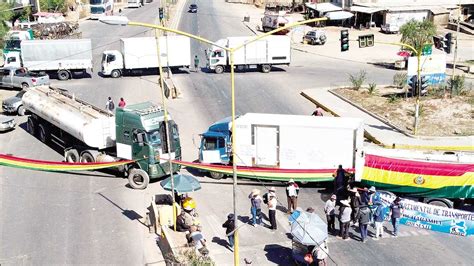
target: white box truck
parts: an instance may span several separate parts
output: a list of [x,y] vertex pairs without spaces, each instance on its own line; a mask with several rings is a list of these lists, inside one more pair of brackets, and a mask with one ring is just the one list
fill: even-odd
[[[105,76],[109,76],[116,78],[130,72],[138,72],[147,69],[159,68],[156,41],[155,37],[140,37],[138,38],[121,38],[121,50],[107,50],[103,52],[101,65],[102,65],[101,73]],[[191,50],[189,37],[181,36],[159,36],[160,50],[160,60],[163,67],[175,68],[178,67],[189,67],[191,60]]]
[[[236,165],[241,166],[286,169],[319,169],[323,170],[334,169],[341,165],[346,169],[351,168],[355,169],[355,180],[360,180],[364,164],[363,147],[363,121],[357,118],[323,117],[308,116],[252,113],[248,113],[235,119],[236,132],[231,133],[231,119],[227,118],[213,124],[202,136],[199,155],[200,163],[219,164],[227,165],[231,163],[231,135],[235,133]],[[212,178],[223,177],[218,173],[211,173]],[[304,181],[319,181],[317,180],[307,179]],[[331,175],[334,171],[325,171]],[[333,178],[329,176],[325,178]]]
[[5,55],[5,66],[24,67],[33,72],[43,72],[57,74],[58,80],[69,80],[74,72],[84,76],[88,69],[92,69],[92,47],[90,39],[61,39],[59,40],[23,40],[21,43],[21,52],[10,52]]
[[[234,65],[239,70],[243,70],[251,68],[259,68],[262,72],[267,73],[271,71],[272,66],[277,65],[289,65],[291,60],[291,44],[289,36],[268,36],[264,38],[244,46],[244,47],[234,52]],[[220,47],[234,48],[243,44],[256,37],[254,36],[250,37],[230,37],[216,41],[217,46],[212,46],[210,51],[207,52],[207,67],[215,72],[219,74],[230,68],[230,53]]]

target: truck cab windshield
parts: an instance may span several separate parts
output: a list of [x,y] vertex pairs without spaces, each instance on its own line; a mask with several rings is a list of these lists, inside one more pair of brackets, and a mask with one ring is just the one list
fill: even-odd
[[150,144],[153,145],[161,145],[161,136],[159,130],[154,130],[150,132],[147,132],[147,138]]
[[219,148],[224,148],[225,146],[225,142],[223,138],[219,137],[207,137],[203,138],[203,150],[215,150]]

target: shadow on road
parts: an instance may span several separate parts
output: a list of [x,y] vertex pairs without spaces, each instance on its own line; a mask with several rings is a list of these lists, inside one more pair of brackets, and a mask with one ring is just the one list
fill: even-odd
[[269,244],[264,247],[265,255],[268,261],[274,263],[278,265],[293,265],[292,255],[291,250],[290,248],[275,244]]
[[114,206],[121,210],[123,215],[129,219],[133,221],[135,220],[147,228],[148,228],[148,225],[147,225],[139,219],[143,219],[143,217],[139,214],[137,213],[133,210],[128,210],[124,209],[117,204],[106,196],[100,192],[96,194],[98,194]]

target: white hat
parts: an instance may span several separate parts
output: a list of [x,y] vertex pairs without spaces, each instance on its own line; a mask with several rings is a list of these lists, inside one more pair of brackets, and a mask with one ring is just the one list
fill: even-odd
[[272,187],[268,190],[270,191],[274,191],[272,192],[276,191],[275,187]]
[[369,191],[374,192],[376,191],[376,188],[373,186],[372,185],[369,189]]
[[253,189],[251,192],[252,197],[253,196],[258,195],[260,194],[260,190],[258,189]]
[[348,200],[341,200],[340,203],[346,206],[350,207],[350,204]]
[[294,183],[294,179],[291,179],[287,182],[290,183]]
[[275,197],[277,195],[273,192],[269,192],[268,194],[270,198],[271,195],[271,197]]

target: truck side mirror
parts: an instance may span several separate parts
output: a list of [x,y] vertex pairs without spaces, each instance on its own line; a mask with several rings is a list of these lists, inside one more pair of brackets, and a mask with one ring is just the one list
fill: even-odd
[[139,146],[144,146],[144,134],[142,131],[141,133],[137,133],[137,139]]

